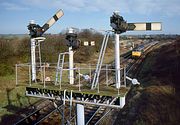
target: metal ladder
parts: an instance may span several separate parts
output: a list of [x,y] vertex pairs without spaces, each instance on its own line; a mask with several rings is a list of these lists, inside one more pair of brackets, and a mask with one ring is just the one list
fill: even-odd
[[61,84],[62,78],[62,74],[64,62],[65,54],[68,54],[68,52],[64,52],[66,53],[60,53],[58,57],[58,61],[56,71],[55,86],[56,84],[57,86],[59,81],[59,84]]
[[107,31],[107,32],[104,36],[103,41],[100,52],[99,56],[98,61],[95,72],[92,84],[91,89],[95,89],[99,81],[99,77],[102,65],[102,64],[104,57],[105,52],[107,45],[107,44],[109,37],[110,33],[109,35],[109,31]]

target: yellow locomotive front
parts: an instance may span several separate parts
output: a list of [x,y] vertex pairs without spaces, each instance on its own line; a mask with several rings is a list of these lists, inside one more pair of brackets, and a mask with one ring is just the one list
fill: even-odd
[[142,53],[141,51],[132,51],[132,57],[140,57]]

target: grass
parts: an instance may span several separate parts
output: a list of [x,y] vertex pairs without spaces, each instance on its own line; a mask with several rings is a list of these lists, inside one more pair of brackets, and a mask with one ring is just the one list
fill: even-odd
[[4,115],[12,114],[16,112],[17,110],[25,107],[37,101],[37,99],[33,98],[26,97],[25,94],[25,86],[22,86],[16,87],[15,82],[15,75],[10,75],[6,76],[0,77],[0,96],[1,94],[0,103],[0,117],[2,117]]
[[151,73],[152,72],[152,68],[155,62],[155,56],[151,54],[149,56],[147,55],[148,56],[144,59],[143,64],[140,70],[141,70],[139,74],[138,75],[138,76],[141,81],[139,81],[143,83],[143,86],[147,86],[152,83],[153,77]]
[[[173,68],[172,62],[175,62],[177,58],[171,58],[175,55],[173,50],[171,53],[165,53],[166,51],[170,52],[169,51],[174,48],[171,46],[166,46],[166,48],[159,48],[159,50],[155,51],[148,56],[145,61],[140,74],[143,81],[144,91],[143,89],[142,94],[139,102],[141,103],[139,110],[140,112],[137,118],[139,118],[137,124],[178,124],[180,107],[179,109],[179,97],[178,93],[177,93],[179,89],[174,82],[174,84],[171,83],[171,79],[172,75],[170,78],[169,74],[163,75],[163,74],[168,71],[168,67],[172,73],[173,69],[172,66]],[[162,81],[162,76],[163,76],[163,80]],[[168,60],[171,59],[171,61]],[[161,59],[159,58],[162,57]]]

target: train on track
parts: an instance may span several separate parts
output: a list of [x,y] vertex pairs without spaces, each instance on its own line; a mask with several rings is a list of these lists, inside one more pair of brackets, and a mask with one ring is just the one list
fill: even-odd
[[158,41],[154,41],[152,42],[147,42],[142,44],[138,46],[132,50],[132,56],[133,58],[137,58],[141,57],[142,54],[150,48],[158,43]]

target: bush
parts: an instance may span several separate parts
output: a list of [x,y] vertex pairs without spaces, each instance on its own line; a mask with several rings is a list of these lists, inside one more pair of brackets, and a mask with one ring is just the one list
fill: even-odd
[[0,39],[0,61],[1,61],[8,58],[13,55],[13,53],[12,50],[13,52],[11,41],[9,40],[4,39]]
[[4,76],[13,74],[14,72],[14,67],[10,65],[4,64],[0,64],[0,76]]

